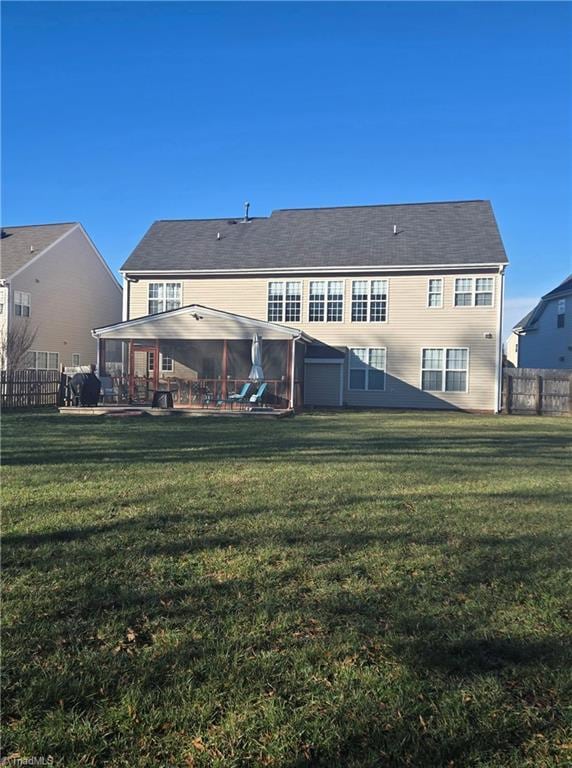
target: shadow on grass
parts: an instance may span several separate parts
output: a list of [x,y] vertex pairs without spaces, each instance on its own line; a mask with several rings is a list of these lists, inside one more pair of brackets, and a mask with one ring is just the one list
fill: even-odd
[[[375,508],[380,489],[342,494],[338,500],[284,498],[277,512],[261,499],[172,512],[147,513],[90,523],[90,513],[102,513],[100,495],[84,506],[87,525],[69,525],[62,510],[61,526],[51,531],[10,532],[4,539],[5,579],[17,577],[8,592],[12,613],[4,637],[7,655],[4,716],[10,724],[5,746],[36,755],[44,742],[70,765],[79,765],[82,754],[97,754],[101,764],[119,764],[153,733],[156,751],[143,766],[167,764],[167,738],[181,751],[197,735],[240,765],[262,765],[263,738],[283,727],[290,736],[277,766],[440,766],[523,765],[526,745],[536,733],[547,738],[566,723],[557,675],[570,664],[570,649],[556,619],[569,560],[570,540],[558,529],[536,535],[520,531],[516,513],[495,536],[474,524],[486,501],[492,509],[525,503],[545,509],[562,504],[561,491],[546,485],[522,494],[473,485],[465,494],[466,531],[440,512],[452,495],[433,492],[434,516],[424,514],[428,497],[412,483],[401,493],[385,493]],[[313,454],[319,462],[392,461],[410,468],[437,454],[438,477],[456,469],[472,479],[489,463],[521,453],[537,468],[543,457],[555,467],[568,440],[562,436],[503,433],[472,438],[467,453],[466,422],[446,434],[356,435],[347,424],[342,438],[333,439],[331,423],[316,418],[281,426],[255,425],[247,443],[240,427],[211,422],[148,430],[129,424],[111,428],[62,424],[41,448],[25,436],[7,449],[14,465],[70,463],[70,473],[77,459],[101,467],[102,452],[115,462],[193,462],[234,460],[307,462]],[[551,610],[531,629],[525,611],[539,610],[537,598],[546,589]],[[129,490],[128,504],[135,509],[157,501],[152,491]],[[223,760],[201,748],[195,755],[197,765],[226,765]],[[501,610],[519,612],[522,626],[498,624]],[[367,523],[347,517],[347,511],[372,504]],[[162,508],[171,509],[180,491],[160,490]],[[42,499],[30,499],[28,513],[41,521]],[[56,736],[48,727],[58,717],[65,725]],[[460,703],[463,690],[474,688],[469,703]],[[215,741],[224,726],[231,735]],[[62,438],[78,443],[58,448]],[[92,728],[76,729],[78,718]]]

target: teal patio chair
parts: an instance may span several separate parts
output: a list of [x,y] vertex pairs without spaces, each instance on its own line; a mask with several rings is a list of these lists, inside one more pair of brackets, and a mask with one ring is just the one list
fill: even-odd
[[260,405],[262,401],[263,396],[267,388],[267,383],[265,382],[260,385],[256,393],[252,394],[249,400],[249,404],[254,405]]

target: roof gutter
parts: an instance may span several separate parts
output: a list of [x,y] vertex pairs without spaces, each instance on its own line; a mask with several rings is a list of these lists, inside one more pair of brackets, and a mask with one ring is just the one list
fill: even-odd
[[133,274],[142,275],[156,275],[160,274],[179,275],[225,276],[279,274],[301,274],[334,273],[349,274],[367,272],[373,272],[377,273],[409,271],[417,272],[439,269],[454,271],[462,270],[471,270],[477,268],[492,268],[500,272],[506,267],[508,263],[490,262],[481,263],[447,264],[403,265],[385,266],[366,265],[349,267],[332,266],[328,267],[289,267],[215,270],[211,269],[198,270],[194,269],[146,269],[142,268],[124,269],[119,270],[120,274],[125,275]]

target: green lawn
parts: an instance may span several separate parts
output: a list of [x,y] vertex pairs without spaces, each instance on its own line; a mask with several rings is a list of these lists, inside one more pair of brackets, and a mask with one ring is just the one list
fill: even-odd
[[285,420],[64,418],[54,414],[6,415],[3,420],[4,454],[4,754],[54,756],[55,765],[148,767],[226,766],[400,766],[449,768],[571,766],[570,702],[571,637],[570,582],[571,421],[565,418],[487,417],[456,413],[316,413]]

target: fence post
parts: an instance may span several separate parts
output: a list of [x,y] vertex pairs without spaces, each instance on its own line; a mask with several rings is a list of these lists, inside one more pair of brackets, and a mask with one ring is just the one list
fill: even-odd
[[536,383],[535,390],[535,410],[537,415],[541,415],[542,411],[542,376],[535,376]]
[[505,369],[503,380],[502,399],[502,406],[501,410],[508,414],[510,413],[510,404],[509,400],[510,392],[510,377]]

